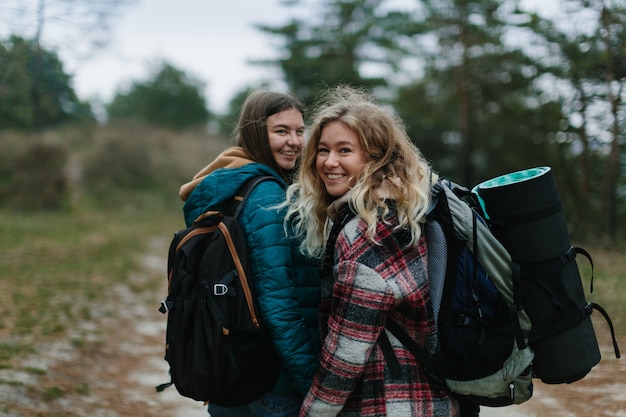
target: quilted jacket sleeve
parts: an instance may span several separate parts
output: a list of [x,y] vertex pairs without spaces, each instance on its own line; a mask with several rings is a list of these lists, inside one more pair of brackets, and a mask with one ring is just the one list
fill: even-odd
[[294,282],[298,281],[294,275],[303,271],[296,263],[290,243],[286,236],[283,224],[284,211],[276,208],[284,199],[284,189],[274,181],[264,181],[253,190],[240,214],[240,221],[247,235],[255,288],[263,320],[270,332],[275,348],[281,359],[282,365],[288,376],[290,384],[300,395],[304,396],[310,385],[318,364],[319,354],[319,340],[315,340],[310,328],[306,326],[300,304],[302,297]]

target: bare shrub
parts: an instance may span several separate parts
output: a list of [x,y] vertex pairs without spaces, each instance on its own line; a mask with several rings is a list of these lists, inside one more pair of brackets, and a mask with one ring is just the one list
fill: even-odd
[[188,181],[192,175],[209,162],[228,145],[227,141],[219,137],[215,138],[202,131],[177,132],[129,123],[108,126],[100,129],[97,133],[91,151],[82,158],[80,186],[83,193],[96,200],[99,206],[140,205],[145,204],[148,198],[148,204],[172,204],[179,205],[178,189],[182,183]]
[[12,146],[7,146],[0,159],[0,172],[2,179],[0,183],[0,198],[4,206],[15,209],[30,210],[54,210],[62,208],[67,204],[69,194],[65,172],[65,168],[69,155],[66,147],[61,144],[51,143],[45,143],[40,140],[24,140],[20,143],[13,143]]

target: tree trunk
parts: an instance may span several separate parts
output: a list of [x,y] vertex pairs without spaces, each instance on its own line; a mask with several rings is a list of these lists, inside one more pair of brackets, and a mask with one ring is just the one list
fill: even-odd
[[616,84],[613,63],[613,53],[611,45],[611,38],[610,11],[604,7],[602,12],[601,25],[605,33],[602,37],[606,50],[606,73],[607,97],[611,107],[611,113],[613,117],[613,122],[611,132],[611,136],[610,151],[607,159],[605,175],[605,186],[604,195],[602,200],[603,208],[601,216],[605,219],[605,234],[611,241],[615,241],[617,237],[618,220],[617,211],[617,192],[621,153],[619,141],[620,137],[619,114],[619,101],[621,86],[616,93],[613,90]]
[[467,49],[468,51],[467,28],[464,21],[459,25],[460,35],[460,40],[463,47],[463,55],[459,66],[455,72],[455,84],[459,100],[458,115],[460,139],[459,156],[460,175],[464,184],[469,187],[473,185],[474,178],[472,163],[472,154],[473,150],[471,132],[471,100],[469,88],[469,79],[467,67]]

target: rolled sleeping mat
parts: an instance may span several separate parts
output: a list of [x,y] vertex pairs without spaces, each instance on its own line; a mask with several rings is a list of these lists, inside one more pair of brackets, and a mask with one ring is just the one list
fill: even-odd
[[521,265],[522,287],[522,303],[532,323],[529,343],[535,352],[534,375],[546,383],[569,383],[581,379],[602,359],[590,317],[591,311],[586,300],[576,259],[576,250],[572,247],[562,206],[550,167],[537,167],[500,176],[478,184],[472,190],[477,196],[493,232],[510,254],[513,260]]

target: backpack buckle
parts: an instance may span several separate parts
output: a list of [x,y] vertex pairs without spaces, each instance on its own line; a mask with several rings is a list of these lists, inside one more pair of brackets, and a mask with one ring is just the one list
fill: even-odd
[[470,324],[471,320],[468,316],[460,313],[456,316],[455,323],[456,325],[461,326],[466,326]]
[[213,287],[213,294],[216,296],[220,296],[227,295],[229,291],[229,287],[226,285],[222,283],[215,283]]
[[166,314],[167,313],[171,310],[172,306],[172,301],[164,300],[160,302],[162,303],[161,304],[159,310],[162,314]]

